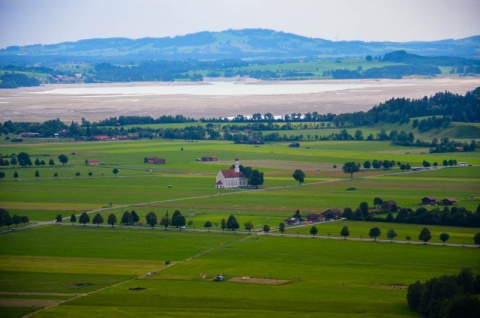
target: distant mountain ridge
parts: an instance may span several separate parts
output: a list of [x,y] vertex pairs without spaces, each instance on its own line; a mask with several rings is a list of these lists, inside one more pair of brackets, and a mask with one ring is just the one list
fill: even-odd
[[190,59],[201,60],[240,59],[251,60],[294,59],[349,58],[370,56],[382,56],[389,52],[403,50],[412,54],[432,56],[452,56],[470,59],[480,59],[480,35],[457,40],[449,39],[439,41],[423,42],[374,42],[352,41],[333,41],[317,38],[310,38],[294,34],[265,29],[242,29],[213,32],[207,31],[173,37],[132,39],[124,38],[89,39],[72,42],[66,42],[49,45],[12,46],[0,50],[0,63],[8,63],[40,61],[46,61],[60,59],[75,61],[98,62],[102,61],[119,62],[135,62],[149,60],[181,60]]

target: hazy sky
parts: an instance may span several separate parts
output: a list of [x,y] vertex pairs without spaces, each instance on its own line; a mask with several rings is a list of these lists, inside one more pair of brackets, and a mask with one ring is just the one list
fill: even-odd
[[229,29],[256,28],[264,28],[293,33],[305,36],[333,40],[398,41],[435,40],[451,38],[457,39],[480,34],[480,0],[0,0],[0,48],[12,45],[47,44],[91,38],[122,37],[132,38],[176,36],[202,31],[219,31]]

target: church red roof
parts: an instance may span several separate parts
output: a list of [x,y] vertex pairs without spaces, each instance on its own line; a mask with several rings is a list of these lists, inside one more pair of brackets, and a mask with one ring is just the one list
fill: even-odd
[[238,172],[238,173],[231,169],[229,170],[221,170],[222,173],[225,178],[231,178],[244,177],[244,174],[242,172]]

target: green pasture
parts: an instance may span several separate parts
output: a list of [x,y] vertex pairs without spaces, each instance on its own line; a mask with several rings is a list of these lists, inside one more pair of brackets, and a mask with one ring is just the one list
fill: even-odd
[[[142,315],[146,317],[177,317],[182,316],[235,317],[272,315],[282,317],[349,317],[353,316],[412,317],[406,305],[404,287],[419,279],[424,281],[436,275],[454,274],[464,267],[471,267],[478,274],[478,250],[470,247],[377,243],[352,238],[367,238],[370,227],[380,226],[383,240],[389,228],[395,229],[401,241],[408,235],[416,242],[421,225],[343,221],[318,224],[319,236],[339,236],[342,225],[349,226],[351,240],[313,239],[309,236],[310,225],[287,229],[284,237],[276,235],[278,224],[298,210],[303,214],[322,212],[330,208],[355,208],[365,201],[372,207],[374,197],[396,201],[398,206],[416,209],[424,196],[455,197],[458,205],[474,211],[480,203],[480,157],[477,152],[429,154],[428,149],[392,146],[389,142],[321,141],[301,142],[301,148],[290,148],[288,142],[260,145],[238,145],[223,141],[168,141],[153,140],[102,142],[55,142],[24,144],[2,143],[0,153],[6,155],[23,151],[30,154],[32,161],[38,158],[47,162],[46,166],[25,168],[8,166],[0,168],[6,175],[0,182],[0,203],[10,214],[27,215],[32,222],[53,221],[59,213],[64,219],[62,224],[52,224],[26,229],[20,223],[16,232],[0,228],[0,310],[5,317],[20,317],[39,308],[66,301],[62,304],[39,313],[34,317],[130,317]],[[265,184],[257,189],[224,190],[215,188],[215,177],[220,169],[228,169],[238,155],[241,164],[264,172]],[[415,172],[401,172],[398,168],[361,170],[352,179],[340,169],[348,161],[362,162],[375,159],[409,163],[412,167],[421,166],[423,160],[441,163],[445,158],[468,162],[472,167],[439,168]],[[146,224],[145,215],[152,210],[160,219],[168,210],[170,217],[177,208],[191,224],[186,230],[156,226],[151,230]],[[429,226],[433,242],[440,242],[438,236],[444,232],[451,236],[447,243],[472,244],[472,237],[479,229]],[[103,226],[70,224],[70,215],[90,211],[90,220],[99,212],[104,218]],[[279,285],[235,283],[230,278],[243,276],[287,280],[287,284]],[[234,214],[240,225],[238,233],[220,231],[221,220]],[[124,211],[136,211],[141,220],[136,226],[124,226],[119,224]],[[294,169],[302,169],[307,176],[301,186],[291,177]],[[168,159],[165,165],[144,164],[144,158],[152,156]],[[105,223],[110,213],[116,214],[118,222],[113,228]],[[212,282],[213,277],[221,272],[230,279],[221,283]],[[272,233],[267,236],[257,235],[265,224],[271,225]],[[247,236],[244,227],[246,221],[254,224],[254,234]],[[218,156],[218,162],[195,161],[204,156]],[[100,166],[86,166],[86,159],[100,159]],[[56,158],[65,153],[70,161],[64,166]],[[203,227],[207,220],[215,225],[208,231]],[[50,158],[56,160],[53,168],[47,164]],[[120,172],[115,176],[111,171],[116,168]],[[165,266],[165,260],[171,260],[173,264]],[[20,176],[13,178],[15,170]]]
[[[470,248],[319,239],[312,239],[308,236],[300,237],[262,236],[212,232],[208,233],[153,230],[143,229],[99,228],[62,225],[50,225],[29,230],[13,232],[1,235],[2,246],[0,279],[4,298],[18,298],[17,291],[36,292],[25,299],[55,299],[59,302],[71,295],[70,300],[39,313],[34,317],[80,317],[95,316],[114,317],[147,316],[233,317],[274,315],[280,317],[362,317],[366,315],[378,317],[414,317],[405,303],[406,287],[417,280],[423,281],[435,276],[458,273],[461,268],[469,267],[476,273],[480,272],[477,249]],[[275,285],[257,283],[233,282],[232,277],[243,277],[285,280],[287,284]],[[228,278],[225,282],[218,283],[211,281],[220,272]],[[172,265],[163,265],[166,259],[172,260]],[[20,308],[11,316],[20,317]],[[57,296],[46,293],[63,293]],[[144,276],[148,270],[153,275]]]
[[[344,162],[351,161],[362,163],[366,160],[390,160],[420,166],[423,160],[440,163],[445,159],[454,159],[476,165],[480,164],[480,158],[476,152],[437,154],[424,153],[417,148],[393,146],[386,142],[359,142],[351,141],[302,143],[302,148],[289,148],[287,143],[266,144],[258,147],[217,141],[185,142],[161,141],[148,141],[69,143],[52,143],[28,145],[11,145],[0,148],[1,153],[6,154],[28,151],[33,161],[38,158],[47,162],[51,158],[55,160],[55,166],[10,167],[1,169],[7,175],[0,183],[0,202],[11,214],[26,215],[33,221],[53,220],[58,213],[65,217],[87,211],[105,208],[104,219],[111,213],[117,214],[117,219],[125,211],[141,207],[138,214],[142,217],[151,210],[162,216],[166,210],[173,211],[178,208],[185,216],[197,211],[203,212],[190,218],[196,228],[202,227],[205,221],[217,222],[231,214],[242,216],[239,223],[250,221],[259,224],[283,219],[298,209],[305,213],[322,211],[334,207],[342,209],[348,207],[354,208],[364,201],[371,203],[376,196],[386,200],[395,200],[399,206],[416,208],[423,196],[432,195],[438,198],[455,197],[460,205],[474,211],[479,203],[480,168],[476,167],[449,168],[415,172],[401,172],[397,166],[391,170],[371,169],[356,173],[352,179],[340,169]],[[237,190],[219,190],[214,187],[215,177],[219,170],[229,168],[237,155],[242,163],[264,172],[265,184],[258,190],[249,189]],[[156,156],[168,159],[166,165],[143,164],[143,157]],[[300,187],[292,177],[294,169],[302,169],[306,175],[305,183]],[[218,156],[219,162],[199,162],[195,159],[204,156]],[[65,167],[58,162],[58,154],[68,154],[69,160]],[[85,166],[86,159],[99,159],[101,164],[97,166]],[[15,170],[20,175],[16,181],[13,177]],[[112,172],[113,168],[120,170],[116,177]],[[38,179],[34,176],[37,169],[40,175]],[[245,215],[252,219],[246,220]]]

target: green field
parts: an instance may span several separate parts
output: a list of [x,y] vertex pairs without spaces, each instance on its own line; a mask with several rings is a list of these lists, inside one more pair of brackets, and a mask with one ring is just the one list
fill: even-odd
[[[322,212],[330,208],[357,208],[364,200],[372,206],[374,197],[397,201],[399,206],[415,209],[421,205],[421,197],[456,198],[458,206],[475,211],[480,203],[480,157],[478,152],[431,154],[425,149],[392,146],[389,142],[324,142],[318,141],[302,142],[302,148],[289,148],[287,142],[255,146],[216,141],[183,142],[155,140],[119,142],[59,142],[24,144],[1,144],[0,152],[4,155],[26,151],[33,160],[55,160],[55,166],[0,168],[7,176],[0,181],[0,206],[12,214],[25,215],[34,223],[52,221],[60,214],[64,224],[48,224],[24,230],[21,223],[16,231],[0,228],[0,311],[4,317],[19,317],[43,307],[50,308],[33,315],[37,317],[130,317],[142,315],[148,317],[258,317],[268,315],[279,317],[414,317],[406,305],[406,286],[418,280],[424,281],[434,276],[453,274],[466,267],[480,274],[478,249],[472,248],[473,236],[480,228],[428,226],[432,233],[431,243],[440,243],[439,233],[450,233],[449,246],[416,244],[422,225],[341,221],[318,224],[317,240],[311,238],[309,225],[287,229],[283,238],[277,231],[278,224],[298,210],[303,214]],[[340,169],[346,161],[362,162],[375,159],[396,161],[420,167],[423,160],[440,163],[445,159],[469,162],[470,167],[439,168],[415,172],[401,172],[398,167],[388,170],[367,170],[356,173],[352,179]],[[265,184],[258,189],[215,190],[215,176],[219,170],[229,168],[237,155],[241,164],[264,172]],[[167,210],[170,215],[177,209],[193,224],[184,230],[156,228],[146,226],[145,215],[152,210],[161,218]],[[394,228],[398,234],[394,241],[402,241],[411,236],[411,244],[396,244],[369,241],[368,232],[374,225],[382,228],[381,240],[386,240],[387,229]],[[124,211],[136,211],[140,218],[139,226],[106,225],[107,216],[113,212],[119,221]],[[69,224],[70,215],[91,212],[90,218],[101,212],[105,221],[104,226]],[[218,225],[232,213],[241,225],[238,233],[222,232]],[[143,164],[143,158],[151,156],[167,158],[166,165]],[[307,176],[301,187],[292,177],[294,169],[302,169]],[[350,228],[349,240],[339,239],[341,227],[346,225]],[[248,236],[242,227],[246,221],[255,225],[254,234]],[[218,156],[218,162],[201,162],[194,160],[205,156]],[[100,159],[100,166],[85,166],[85,159]],[[57,160],[58,154],[66,154],[70,161],[64,166]],[[217,284],[212,279],[221,272],[228,280]],[[264,224],[272,226],[269,235],[259,235]],[[215,224],[209,233],[203,228],[206,220]],[[116,177],[112,172],[113,168],[120,170]],[[164,265],[165,260],[172,260],[172,265]],[[273,284],[278,279],[284,284]]]

